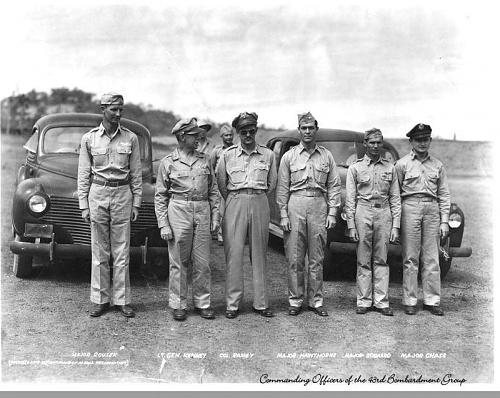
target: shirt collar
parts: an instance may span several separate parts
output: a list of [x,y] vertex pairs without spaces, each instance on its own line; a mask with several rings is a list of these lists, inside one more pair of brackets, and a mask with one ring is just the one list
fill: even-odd
[[[410,153],[410,156],[413,161],[416,157],[419,161],[420,160],[419,158],[413,150],[413,148]],[[430,159],[430,155],[428,152],[427,155],[424,159],[421,160],[422,163],[425,162],[425,161]]]
[[[238,143],[237,149],[238,151],[238,156],[240,156],[244,151],[246,154],[246,151],[242,148],[241,143]],[[250,153],[257,153],[261,154],[260,147],[260,146],[257,142],[256,145],[252,152]]]
[[[307,150],[303,145],[302,140],[298,145],[299,154],[300,152],[301,154],[303,150],[304,150],[308,151]],[[316,150],[317,151],[319,152],[319,148],[317,144],[318,143],[315,143],[315,148],[314,146],[313,154]]]
[[[99,135],[102,136],[103,134],[107,134],[107,132],[102,122],[101,123],[99,127]],[[116,130],[114,135],[109,138],[112,138],[117,134],[121,132],[121,126],[119,123],[118,126]]]
[[[175,161],[179,160],[184,163],[189,164],[182,156],[181,158],[181,154],[178,148],[178,147],[173,151],[172,155],[172,159]],[[203,158],[204,156],[204,154],[195,150],[194,153],[197,158]]]
[[386,160],[381,156],[380,155],[378,159],[374,161],[366,154],[365,153],[363,160],[369,165],[372,161],[374,164],[378,163],[382,163],[383,160]]

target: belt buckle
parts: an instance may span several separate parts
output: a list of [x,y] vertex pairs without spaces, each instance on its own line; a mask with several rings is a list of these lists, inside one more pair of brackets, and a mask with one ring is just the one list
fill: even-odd
[[379,203],[374,203],[374,207],[376,208],[380,208],[383,206]]

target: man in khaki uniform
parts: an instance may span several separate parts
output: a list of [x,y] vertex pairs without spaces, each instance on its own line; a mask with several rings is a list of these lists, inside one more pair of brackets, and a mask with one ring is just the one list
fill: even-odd
[[377,127],[366,131],[363,144],[366,149],[366,154],[350,166],[347,173],[346,186],[345,212],[351,241],[358,242],[357,249],[357,314],[365,314],[372,308],[383,315],[392,316],[393,312],[389,305],[389,266],[386,261],[390,242],[394,242],[399,236],[401,205],[398,181],[394,165],[380,156],[383,143],[382,133]]
[[223,236],[227,267],[226,276],[226,318],[236,318],[243,295],[244,284],[243,271],[243,257],[245,242],[248,235],[250,248],[250,255],[253,271],[253,281],[254,293],[253,310],[263,316],[270,317],[275,316],[269,306],[267,286],[268,278],[266,258],[269,235],[270,210],[267,196],[275,189],[277,176],[274,155],[272,151],[255,141],[258,114],[243,112],[233,120],[232,125],[236,130],[240,138],[240,144],[231,146],[224,151],[220,157],[217,169],[218,188],[226,202],[225,215],[223,221]]
[[302,141],[283,155],[279,169],[277,191],[277,200],[281,216],[281,226],[284,232],[284,244],[288,267],[288,279],[289,315],[297,315],[301,312],[304,299],[305,278],[304,273],[306,251],[308,254],[308,309],[321,316],[328,316],[328,312],[323,306],[323,264],[327,233],[327,228],[334,228],[336,223],[336,214],[340,205],[341,185],[339,175],[332,154],[323,147],[317,145],[315,139],[319,124],[310,112],[298,114],[298,130]]
[[207,136],[207,133],[212,129],[212,125],[210,123],[206,122],[202,122],[199,124],[200,132],[200,136],[198,145],[196,149],[199,153],[206,154],[210,156],[211,152],[212,143],[210,141]]
[[431,126],[424,124],[417,124],[407,135],[413,150],[409,154],[396,162],[396,170],[400,185],[402,204],[402,217],[401,222],[403,261],[403,302],[406,314],[413,315],[417,313],[418,271],[420,262],[423,296],[423,309],[430,311],[433,315],[443,316],[444,312],[440,307],[440,292],[441,284],[440,277],[439,254],[440,238],[445,239],[449,232],[450,193],[444,168],[442,163],[428,153],[431,142]]
[[173,310],[173,318],[180,321],[186,319],[187,299],[187,271],[192,260],[192,269],[193,297],[195,309],[203,318],[214,319],[214,311],[210,308],[211,280],[211,272],[209,263],[211,231],[216,231],[219,225],[218,202],[218,194],[215,177],[208,156],[197,151],[200,129],[195,118],[187,118],[178,122],[172,130],[178,141],[178,148],[164,158],[159,165],[155,194],[155,209],[161,236],[168,244],[170,265],[169,282],[169,305]]
[[142,195],[142,177],[139,141],[134,133],[120,125],[124,102],[122,95],[115,93],[103,94],[101,101],[101,110],[103,114],[103,120],[100,126],[93,129],[82,137],[80,150],[78,172],[78,189],[79,205],[84,219],[91,224],[92,267],[91,276],[91,302],[94,303],[90,311],[90,316],[99,317],[109,309],[111,300],[110,287],[110,273],[109,258],[113,257],[113,291],[112,298],[114,305],[125,317],[132,317],[136,314],[130,306],[131,294],[129,273],[130,223],[138,218]]
[[[220,135],[222,139],[222,144],[214,147],[211,154],[211,164],[215,171],[216,170],[218,161],[223,151],[229,147],[233,145],[233,140],[234,136],[233,131],[231,127],[227,125],[223,125],[220,130]],[[220,217],[223,218],[224,216],[225,203],[224,198],[220,194],[220,204],[219,209]],[[218,245],[223,246],[222,226],[217,232]]]

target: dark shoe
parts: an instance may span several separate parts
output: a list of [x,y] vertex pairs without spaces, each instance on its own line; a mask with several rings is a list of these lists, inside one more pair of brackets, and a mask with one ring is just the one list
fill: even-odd
[[429,305],[424,304],[423,307],[424,310],[427,310],[432,313],[431,314],[439,316],[444,316],[444,312],[439,306],[435,306]]
[[253,308],[253,311],[260,314],[261,316],[266,317],[274,317],[274,314],[270,308],[267,308],[260,310]]
[[174,309],[173,312],[173,316],[174,320],[181,321],[186,319],[186,310],[184,309]]
[[371,307],[362,307],[358,306],[356,310],[357,315],[358,314],[363,314],[361,315],[368,313],[371,309]]
[[417,309],[416,306],[405,306],[404,313],[408,315],[415,315],[417,313]]
[[290,306],[288,309],[288,314],[294,316],[296,316],[300,314],[302,310],[302,307],[294,306]]
[[201,317],[207,319],[214,319],[215,317],[214,310],[211,308],[210,307],[201,309],[196,307],[195,308],[195,312],[199,314],[200,314]]
[[393,316],[394,314],[392,309],[388,307],[383,308],[379,308],[375,307],[375,311],[379,312],[380,313],[385,316]]
[[93,317],[99,317],[109,310],[110,306],[110,303],[105,303],[103,304],[94,304],[90,310],[90,316]]
[[308,306],[308,310],[311,311],[315,312],[318,315],[324,317],[328,316],[328,314],[327,310],[322,307],[323,306],[318,307],[314,307]]
[[222,239],[218,239],[217,242],[218,246],[223,246],[224,244],[223,240]]
[[226,315],[225,313],[226,318],[232,319],[236,318],[238,314],[238,310],[226,310]]
[[115,308],[119,310],[123,316],[128,317],[134,317],[135,315],[135,313],[133,309],[128,305],[122,305],[124,306],[119,305],[115,305]]

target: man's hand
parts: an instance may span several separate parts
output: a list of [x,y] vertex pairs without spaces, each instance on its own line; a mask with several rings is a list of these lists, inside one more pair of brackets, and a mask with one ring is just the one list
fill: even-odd
[[290,221],[288,217],[282,217],[280,221],[280,225],[283,231],[286,232],[290,232],[291,230],[291,226]]
[[82,218],[88,223],[90,223],[90,212],[88,208],[87,209],[83,209],[82,212]]
[[393,243],[399,238],[399,228],[394,227],[391,229],[390,238],[390,242]]
[[173,234],[171,228],[168,226],[164,226],[166,227],[162,227],[160,231],[161,238],[166,241],[173,239]]
[[211,222],[211,226],[210,228],[212,233],[214,233],[218,231],[220,227],[220,222],[218,221],[212,220]]
[[441,239],[445,239],[448,236],[449,232],[449,224],[447,223],[441,223],[440,226],[440,237]]
[[328,215],[326,221],[326,227],[327,229],[331,229],[335,227],[336,225],[336,217],[331,215]]
[[354,242],[358,242],[359,240],[359,236],[356,228],[350,228],[349,231],[349,236],[350,240]]
[[132,221],[136,221],[139,215],[139,208],[134,206],[132,207],[131,220]]

